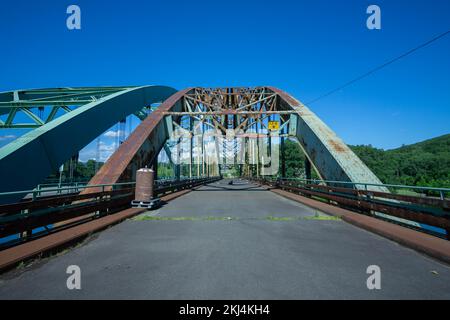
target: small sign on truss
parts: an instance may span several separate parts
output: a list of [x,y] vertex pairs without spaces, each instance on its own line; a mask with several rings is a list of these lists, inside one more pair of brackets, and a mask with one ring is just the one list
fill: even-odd
[[277,121],[269,121],[268,124],[268,129],[274,131],[279,130],[279,122]]

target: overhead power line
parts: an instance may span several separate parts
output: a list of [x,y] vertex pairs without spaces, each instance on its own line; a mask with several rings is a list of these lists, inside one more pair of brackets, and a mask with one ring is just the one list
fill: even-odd
[[438,35],[431,39],[400,55],[378,66],[359,76],[322,95],[306,103],[306,106],[316,102],[337,92],[345,88],[366,77],[401,59],[407,56],[420,49],[425,47],[434,42],[442,38],[450,33],[450,30],[447,31]]

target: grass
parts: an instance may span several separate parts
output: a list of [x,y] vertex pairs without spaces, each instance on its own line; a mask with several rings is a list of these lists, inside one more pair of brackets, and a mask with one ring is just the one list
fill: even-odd
[[416,196],[420,196],[421,194],[409,189],[397,189],[392,192],[399,195],[401,195]]
[[216,217],[212,216],[202,217],[167,217],[155,216],[141,215],[134,218],[132,219],[135,221],[223,221],[236,220],[235,218],[227,217]]
[[326,215],[320,215],[317,211],[313,216],[299,217],[278,217],[270,216],[266,218],[267,220],[272,221],[286,221],[305,220],[310,220],[329,221],[338,221],[342,220],[338,217]]
[[203,220],[214,221],[222,221],[237,220],[236,218],[229,217],[225,217],[209,216],[211,217],[207,217]]
[[290,221],[299,220],[299,218],[295,217],[280,217],[268,216],[266,219],[270,221]]
[[319,215],[315,216],[317,215],[313,216],[304,217],[305,220],[312,220],[329,221],[341,221],[341,218],[339,217],[333,216]]
[[[223,221],[240,220],[244,220],[247,218],[225,217],[221,216],[191,217],[184,216],[172,217],[164,217],[160,216],[148,215],[142,214],[131,219],[137,221]],[[285,216],[272,216],[262,217],[258,220],[279,221],[291,221],[308,220],[331,221],[338,221],[342,220],[338,217],[325,215],[320,215],[317,213],[314,214],[316,215],[303,217],[293,216],[289,217]],[[255,218],[249,218],[247,219],[255,220]]]

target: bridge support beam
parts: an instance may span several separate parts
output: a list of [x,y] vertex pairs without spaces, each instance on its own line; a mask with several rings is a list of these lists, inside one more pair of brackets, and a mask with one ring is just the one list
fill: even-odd
[[[58,169],[62,163],[78,152],[94,139],[120,120],[146,106],[166,99],[176,91],[172,88],[161,86],[146,86],[142,87],[135,87],[116,92],[81,106],[23,135],[16,140],[0,149],[0,192],[23,190],[30,190],[43,181],[50,174]],[[1,198],[3,202],[18,201],[17,196]]]
[[[335,181],[343,181],[376,184],[383,184],[375,175],[354,153],[334,132],[311,111],[305,106],[297,100],[285,92],[276,88],[270,87],[268,88],[279,95],[280,99],[279,102],[281,110],[293,110],[297,112],[296,123],[297,128],[296,133],[297,137],[308,157],[312,161],[322,177],[326,180]],[[368,188],[374,191],[389,192],[387,188],[376,186],[369,186]],[[364,188],[364,185],[355,185],[356,188]]]
[[[285,137],[283,136],[279,139],[281,139],[281,144],[280,142],[281,148],[281,177],[286,177],[286,168],[285,145]],[[271,143],[270,146],[272,146]]]
[[[177,111],[181,110],[181,99],[185,93],[192,89],[188,88],[174,94],[166,100],[139,125],[128,138],[100,169],[98,173],[92,178],[89,184],[111,184],[123,181],[131,181],[135,180],[135,174],[138,169],[143,167],[152,165],[169,137],[168,123],[164,119],[166,111]],[[85,193],[96,192],[94,187],[85,191]]]

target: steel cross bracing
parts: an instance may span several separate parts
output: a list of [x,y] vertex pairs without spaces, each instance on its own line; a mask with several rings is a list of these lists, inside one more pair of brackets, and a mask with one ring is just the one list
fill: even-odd
[[[188,116],[220,131],[225,134],[228,130],[233,129],[236,134],[258,124],[265,130],[269,130],[266,120],[271,119],[271,116],[280,115],[289,115],[297,112],[293,110],[281,110],[277,104],[277,94],[268,91],[263,87],[256,88],[220,88],[216,89],[202,88],[195,88],[190,92],[185,94],[183,108],[181,111],[165,111],[163,115],[172,116]],[[289,119],[285,117],[280,117],[282,122],[281,129],[289,123]],[[261,136],[269,136],[267,132]]]
[[[61,115],[68,113],[84,105],[101,100],[113,94],[129,89],[134,87],[84,87],[80,88],[61,88],[18,90],[0,93],[0,129],[33,129],[45,125]],[[147,106],[133,113],[141,120],[146,117],[151,106]]]
[[[319,177],[326,179],[333,176],[336,180],[349,181],[372,181],[377,184],[381,182],[341,139],[308,108],[300,102],[285,92],[273,87],[255,87],[253,88],[189,88],[178,94],[171,107],[167,105],[158,115],[164,117],[169,131],[181,128],[189,133],[189,137],[194,136],[196,130],[200,127],[217,132],[215,139],[219,136],[245,137],[246,151],[250,150],[251,155],[245,154],[246,164],[250,156],[253,164],[256,156],[256,173],[273,175],[273,171],[264,172],[263,158],[258,153],[263,139],[272,140],[279,137],[282,146],[284,138],[294,138],[305,154],[308,164],[304,166],[315,170]],[[241,149],[237,143],[228,142],[224,139],[221,153],[227,153],[231,164]],[[181,119],[189,118],[195,123],[190,126],[183,126]],[[225,158],[224,154],[218,154],[217,157]],[[256,142],[256,147],[247,142]],[[268,123],[276,123],[275,127]],[[269,155],[273,152],[269,149]],[[377,187],[371,189],[383,189]]]
[[[263,87],[255,88],[195,88],[183,96],[182,111],[166,111],[162,113],[171,118],[174,128],[180,128],[180,116],[190,117],[195,125],[181,128],[188,133],[190,139],[201,131],[201,144],[205,143],[203,137],[206,132],[213,131],[227,137],[232,133],[233,140],[221,139],[220,148],[216,148],[217,157],[222,159],[229,164],[237,164],[236,157],[252,150],[251,156],[264,159],[259,154],[260,147],[259,140],[265,138],[271,139],[278,137],[285,138],[289,136],[294,137],[293,130],[289,135],[289,117],[281,116],[296,113],[292,110],[281,110],[277,103],[277,95]],[[268,127],[268,120],[274,120],[281,125],[275,130]],[[180,142],[178,137],[169,141],[167,145],[173,146]],[[237,142],[237,138],[245,138],[244,146]],[[253,143],[257,140],[258,148],[251,147],[249,140]],[[263,163],[257,159],[256,167],[262,167]],[[171,159],[170,150],[164,149]],[[204,156],[196,146],[196,153],[200,152]],[[245,155],[248,164],[249,155]],[[194,159],[190,159],[191,166]],[[217,141],[217,135],[213,138]],[[205,126],[210,128],[205,130]],[[271,150],[267,151],[271,155]]]
[[33,188],[44,180],[50,173],[55,171],[65,162],[104,132],[130,115],[135,114],[144,121],[155,107],[175,93],[175,89],[165,86],[128,86],[126,87],[89,87],[18,90],[0,93],[0,128],[26,128],[30,129],[18,138],[0,148],[0,191],[23,190]]

